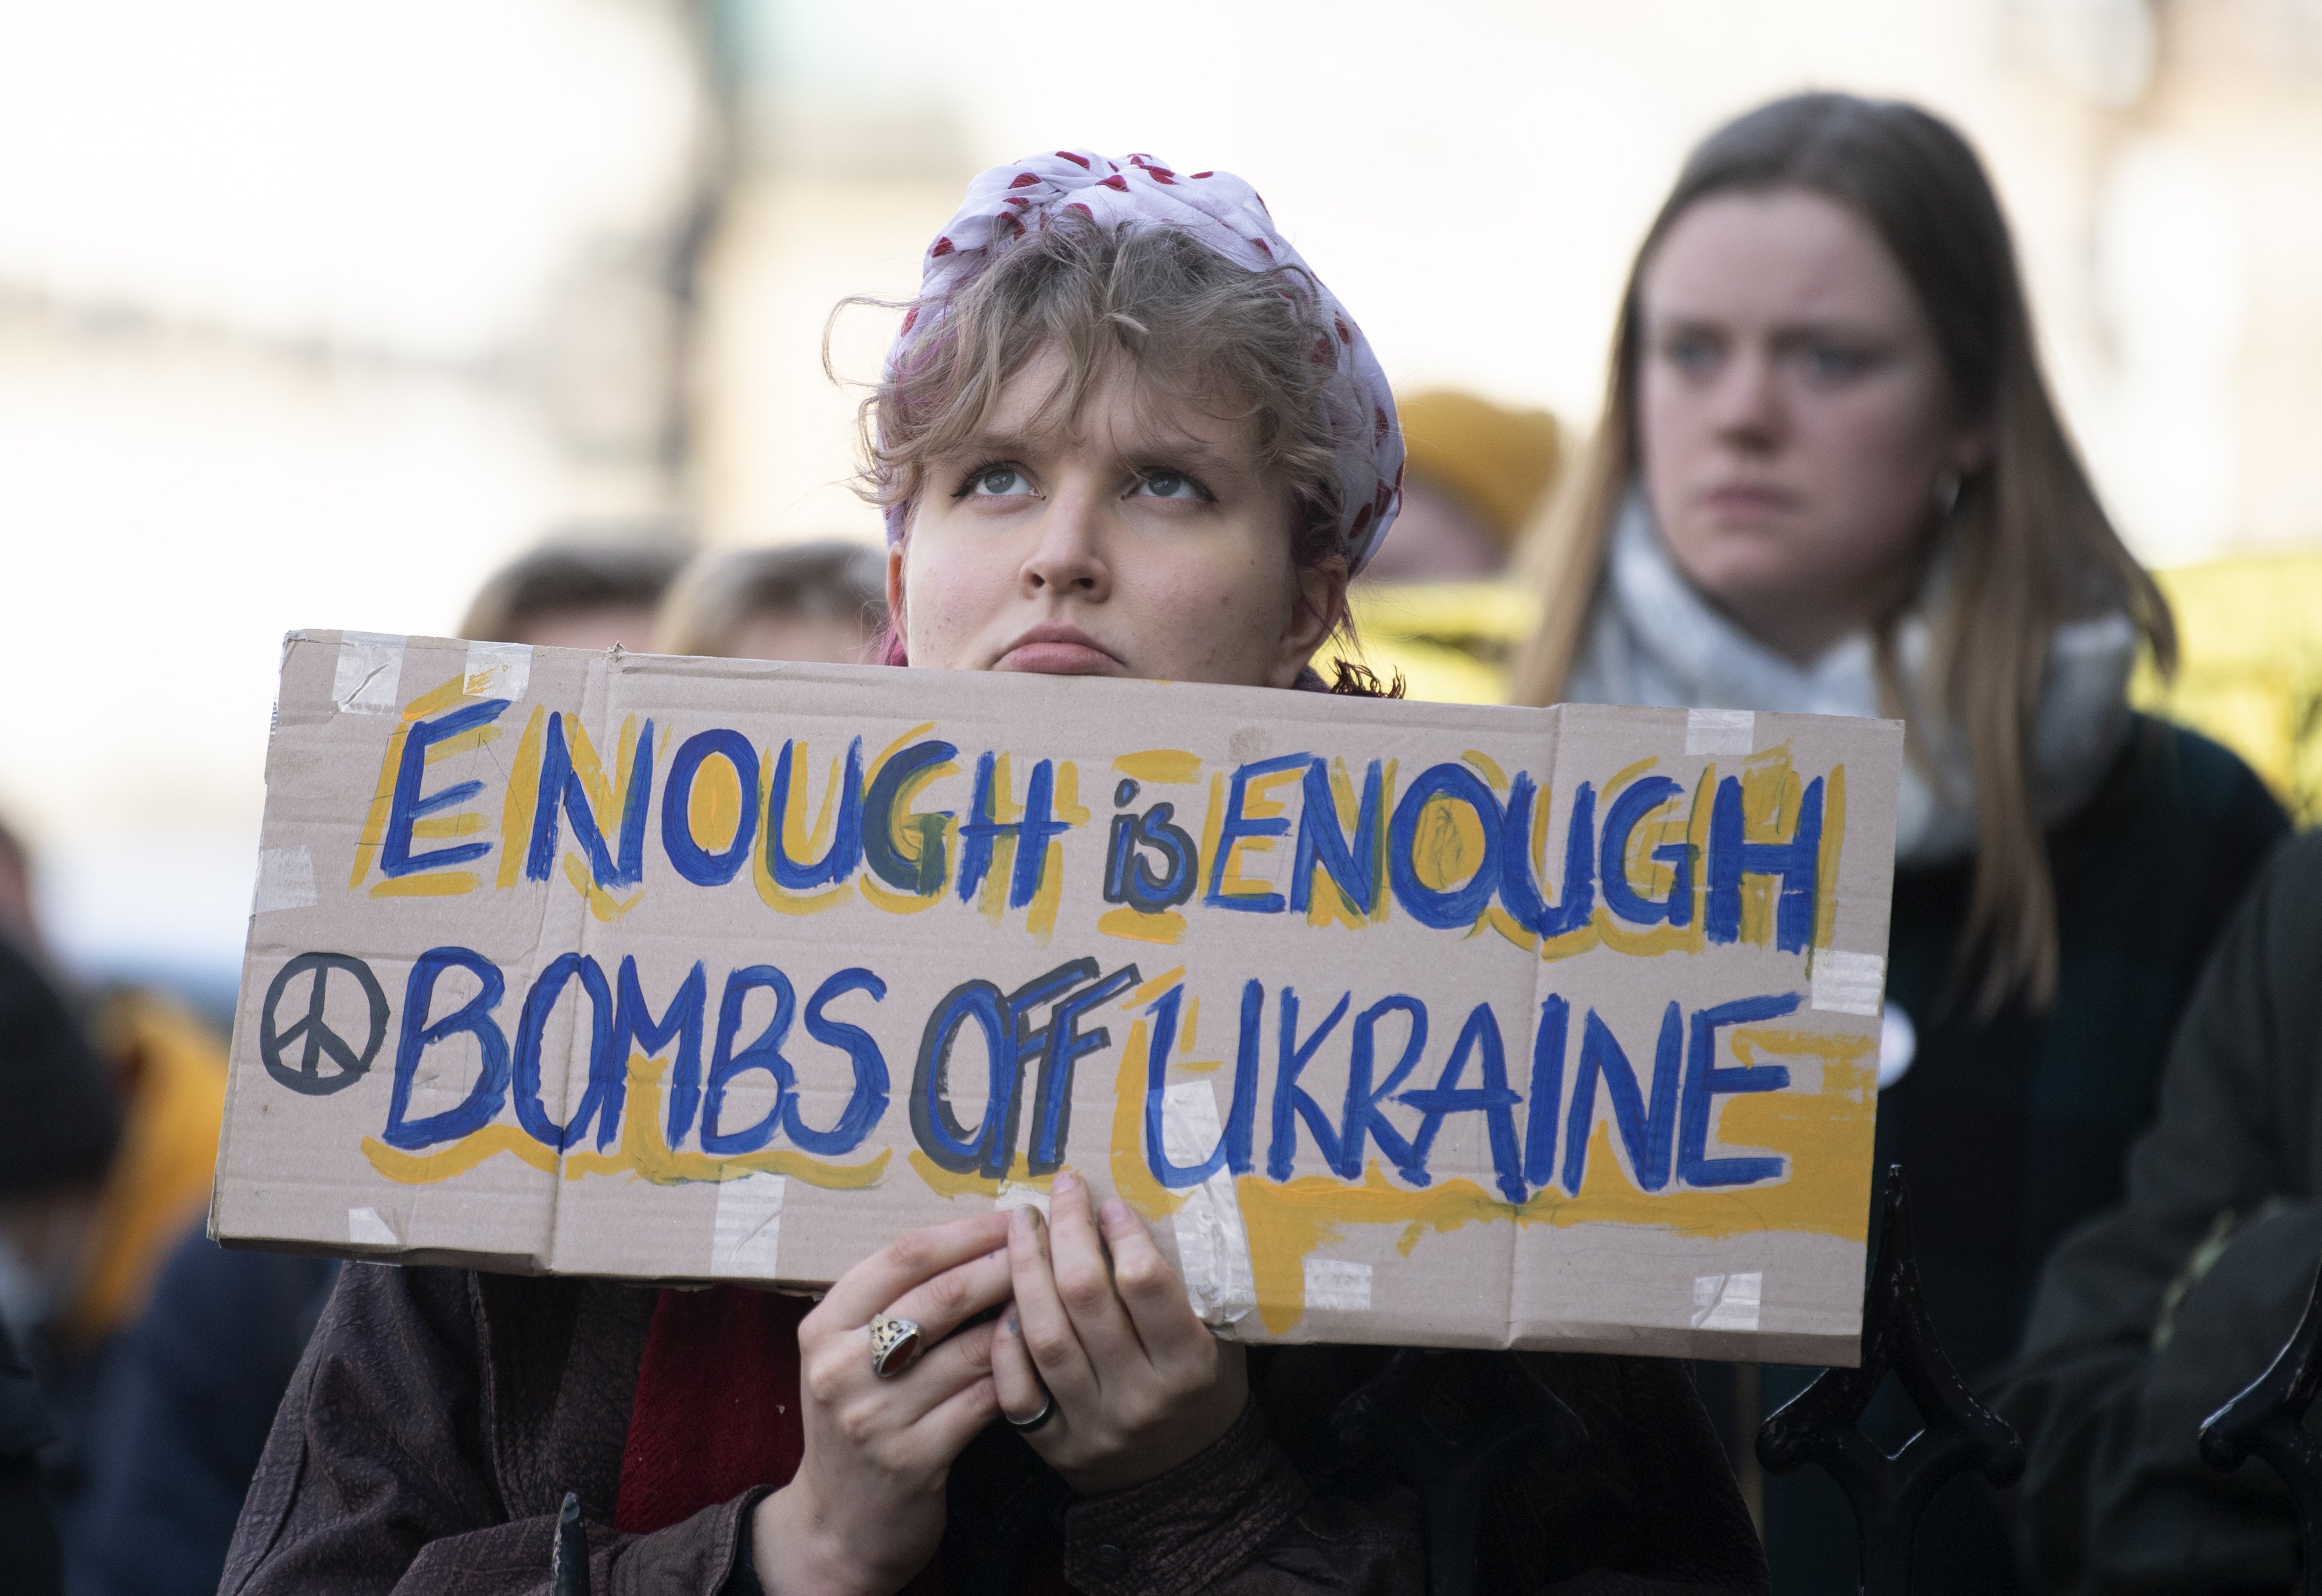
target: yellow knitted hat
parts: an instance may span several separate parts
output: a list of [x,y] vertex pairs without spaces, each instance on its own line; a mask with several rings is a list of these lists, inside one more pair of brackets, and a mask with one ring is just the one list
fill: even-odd
[[1396,401],[1407,451],[1406,475],[1451,495],[1504,544],[1513,544],[1553,487],[1563,461],[1561,427],[1547,410],[1512,410],[1465,392],[1433,389]]

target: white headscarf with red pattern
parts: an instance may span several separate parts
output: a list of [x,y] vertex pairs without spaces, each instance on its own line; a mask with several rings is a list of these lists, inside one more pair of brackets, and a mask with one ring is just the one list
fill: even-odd
[[[1120,162],[1087,151],[1058,150],[988,169],[971,181],[963,206],[930,246],[924,263],[919,310],[907,319],[889,359],[900,359],[923,314],[940,315],[942,305],[986,265],[992,254],[1065,210],[1078,210],[1100,224],[1146,223],[1179,227],[1226,260],[1252,272],[1290,267],[1312,285],[1336,340],[1319,342],[1316,358],[1331,360],[1341,378],[1331,404],[1330,428],[1336,438],[1334,479],[1339,505],[1339,549],[1353,571],[1361,569],[1398,513],[1404,450],[1392,393],[1382,369],[1358,326],[1274,225],[1262,200],[1249,185],[1228,173],[1209,171],[1182,175],[1147,155],[1134,154]],[[887,517],[890,543],[900,537],[908,506],[890,506]]]

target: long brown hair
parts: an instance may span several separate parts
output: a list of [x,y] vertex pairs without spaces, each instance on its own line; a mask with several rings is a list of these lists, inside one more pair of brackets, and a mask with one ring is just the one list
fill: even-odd
[[1882,696],[1889,705],[1920,707],[1963,729],[1973,779],[1979,847],[1960,957],[1980,960],[1979,1006],[1987,1014],[2013,990],[2043,1009],[2053,997],[2060,965],[2054,895],[2029,765],[2029,743],[2052,634],[2059,625],[2112,608],[2125,609],[2165,672],[2176,666],[2176,633],[2164,598],[2111,526],[2052,398],[2040,363],[2011,236],[1989,181],[1971,148],[1950,124],[1915,105],[1822,92],[1777,100],[1723,126],[1695,150],[1637,252],[1618,313],[1602,420],[1590,450],[1536,548],[1533,570],[1545,600],[1541,623],[1515,662],[1514,701],[1544,705],[1560,698],[1598,595],[1612,526],[1641,464],[1635,403],[1642,342],[1640,284],[1645,267],[1678,217],[1700,199],[1724,193],[1802,188],[1844,205],[1871,225],[1905,274],[1934,333],[1961,414],[1988,424],[1995,447],[1987,464],[1962,482],[1953,514],[1959,561],[1943,612],[1930,616],[1934,651],[1927,679],[1907,694],[1897,676],[1891,614],[1877,627]]

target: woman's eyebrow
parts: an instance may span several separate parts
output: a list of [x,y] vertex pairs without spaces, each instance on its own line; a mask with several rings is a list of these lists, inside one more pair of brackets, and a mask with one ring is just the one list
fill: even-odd
[[1158,438],[1139,440],[1121,451],[1124,461],[1143,469],[1162,468],[1185,470],[1202,477],[1216,476],[1239,478],[1245,470],[1232,456],[1202,441],[1184,434],[1172,434]]
[[[1229,452],[1188,433],[1173,432],[1146,435],[1126,442],[1111,454],[1121,466],[1133,470],[1181,470],[1198,477],[1239,482],[1249,474],[1247,468]],[[1060,443],[1054,430],[988,430],[972,433],[937,457],[946,466],[958,462],[1010,460],[1032,463],[1050,457]]]
[[1709,314],[1687,311],[1666,311],[1646,315],[1644,330],[1648,337],[1701,336],[1726,337],[1732,330],[1729,319]]
[[[1744,337],[1760,337],[1782,347],[1819,341],[1881,342],[1890,336],[1886,330],[1859,316],[1835,314],[1794,317],[1739,329]],[[1732,338],[1737,331],[1732,320],[1703,314],[1670,312],[1653,319],[1649,333],[1655,337],[1692,337]]]
[[1010,459],[1033,456],[1042,451],[1045,443],[1039,435],[1026,433],[986,431],[974,433],[943,451],[942,458],[947,461],[973,457],[978,460]]
[[1857,318],[1841,316],[1805,318],[1778,324],[1770,330],[1770,341],[1783,346],[1826,341],[1868,343],[1885,343],[1892,335],[1886,330]]

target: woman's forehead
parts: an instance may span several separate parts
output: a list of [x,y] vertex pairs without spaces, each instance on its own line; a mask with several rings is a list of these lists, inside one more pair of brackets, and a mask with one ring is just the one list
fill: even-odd
[[1704,196],[1678,218],[1646,264],[1641,285],[1645,311],[1655,317],[1761,322],[1833,320],[1909,323],[1918,315],[1918,305],[1905,275],[1869,223],[1851,208],[1808,189],[1785,187],[1760,192],[1743,191]]
[[1218,467],[1257,470],[1255,417],[1221,415],[1125,358],[1110,360],[1075,388],[1063,356],[1043,351],[1007,380],[960,451],[972,452],[1005,443],[1011,451],[1092,451],[1130,458],[1159,453],[1198,457]]

